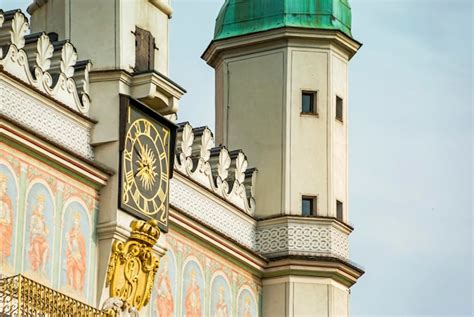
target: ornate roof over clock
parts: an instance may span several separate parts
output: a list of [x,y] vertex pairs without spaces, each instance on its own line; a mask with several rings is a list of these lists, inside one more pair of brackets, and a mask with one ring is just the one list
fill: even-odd
[[161,229],[167,232],[168,222],[169,188],[169,181],[172,176],[174,151],[177,126],[173,123],[152,110],[140,102],[126,95],[120,95],[120,126],[120,189],[119,204],[120,208],[143,219],[153,218],[157,220]]

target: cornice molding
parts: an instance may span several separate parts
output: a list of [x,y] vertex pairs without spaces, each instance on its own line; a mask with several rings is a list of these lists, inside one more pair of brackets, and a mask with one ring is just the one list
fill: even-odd
[[3,144],[8,140],[14,144],[28,149],[35,153],[47,161],[59,165],[74,175],[78,175],[80,182],[82,178],[93,184],[97,189],[106,185],[111,172],[98,167],[95,163],[83,159],[73,155],[51,144],[51,142],[43,140],[39,137],[23,129],[16,124],[10,122],[2,116],[0,114],[0,138]]
[[222,62],[223,55],[244,50],[251,50],[256,52],[264,50],[286,47],[291,45],[304,43],[307,47],[335,46],[346,53],[348,59],[351,59],[362,45],[342,32],[337,30],[321,30],[287,27],[277,29],[219,40],[212,41],[201,56],[209,65],[215,68]]

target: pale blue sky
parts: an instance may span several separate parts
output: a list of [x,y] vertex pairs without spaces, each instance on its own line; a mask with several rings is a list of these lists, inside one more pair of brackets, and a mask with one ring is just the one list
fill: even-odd
[[[353,35],[365,44],[351,62],[350,86],[350,217],[355,229],[351,237],[351,259],[365,268],[366,273],[352,289],[351,308],[353,316],[382,316],[389,315],[412,316],[470,316],[473,312],[473,266],[472,165],[473,17],[473,9],[471,0],[350,0],[353,11]],[[170,76],[189,91],[181,102],[180,121],[189,120],[194,126],[205,125],[214,126],[214,72],[199,58],[212,37],[214,20],[223,1],[174,0],[173,4],[175,11],[171,24],[171,53]],[[26,7],[27,0],[0,0],[0,8]]]

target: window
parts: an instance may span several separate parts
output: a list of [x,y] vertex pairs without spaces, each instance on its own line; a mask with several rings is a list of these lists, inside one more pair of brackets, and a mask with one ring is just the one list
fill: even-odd
[[343,220],[343,203],[338,200],[336,200],[336,210],[337,214],[336,218],[340,221],[342,222]]
[[136,59],[135,64],[135,72],[154,70],[154,60],[155,40],[149,31],[136,27],[135,33],[135,55]]
[[342,122],[343,122],[343,99],[341,97],[337,96],[336,97],[336,119]]
[[301,113],[310,114],[317,114],[317,92],[302,91],[302,98]]
[[305,216],[316,216],[317,206],[317,197],[303,196],[302,199],[302,215]]

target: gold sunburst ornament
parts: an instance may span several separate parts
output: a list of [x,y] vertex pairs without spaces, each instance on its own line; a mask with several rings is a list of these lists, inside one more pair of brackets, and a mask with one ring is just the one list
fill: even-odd
[[156,169],[156,159],[152,149],[147,146],[149,145],[142,146],[140,143],[140,154],[137,161],[138,167],[137,177],[138,176],[143,187],[147,190],[151,189],[155,183],[156,177],[157,176]]

